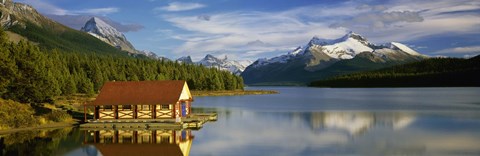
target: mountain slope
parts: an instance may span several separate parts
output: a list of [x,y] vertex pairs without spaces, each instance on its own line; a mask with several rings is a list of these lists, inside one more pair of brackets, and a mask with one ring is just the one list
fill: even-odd
[[81,31],[87,32],[89,34],[113,46],[126,51],[133,54],[138,53],[133,46],[126,38],[123,33],[122,33],[99,18],[95,17],[92,17],[91,19],[87,21],[84,27],[82,27]]
[[305,84],[311,81],[326,78],[332,76],[359,71],[372,70],[408,62],[421,60],[427,57],[420,54],[400,43],[393,42],[383,45],[376,45],[368,42],[366,38],[356,33],[350,32],[340,38],[332,40],[322,39],[314,36],[304,48],[300,47],[287,54],[267,59],[266,58],[255,61],[252,65],[248,66],[242,74],[246,84],[274,85],[295,83],[296,84]]
[[428,59],[418,62],[395,66],[374,71],[366,72],[362,72],[334,77],[329,79],[312,82],[310,86],[327,87],[436,87],[469,86],[480,86],[480,75],[478,74],[480,71],[480,55],[470,59],[448,58],[436,58]]
[[0,3],[0,23],[12,38],[17,35],[33,43],[38,44],[41,48],[54,49],[71,52],[90,53],[102,54],[121,55],[126,55],[126,53],[100,41],[96,38],[83,32],[69,28],[45,17],[37,12],[35,9],[30,6],[25,4],[12,2],[11,0],[2,0]]

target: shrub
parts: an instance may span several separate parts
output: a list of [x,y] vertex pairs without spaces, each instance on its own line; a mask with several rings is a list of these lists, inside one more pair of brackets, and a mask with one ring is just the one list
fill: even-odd
[[31,106],[26,104],[15,102],[11,100],[6,100],[0,99],[0,127],[5,128],[3,129],[12,128],[18,128],[31,126],[36,125],[38,125],[38,121],[34,118],[34,114],[35,112]]
[[66,112],[64,111],[54,110],[50,113],[45,115],[45,118],[51,121],[58,122],[68,121],[72,119],[72,117]]

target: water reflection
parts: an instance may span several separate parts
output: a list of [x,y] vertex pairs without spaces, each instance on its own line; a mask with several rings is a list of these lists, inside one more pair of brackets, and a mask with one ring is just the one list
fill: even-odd
[[294,113],[293,118],[304,118],[305,121],[308,122],[311,129],[315,131],[330,130],[344,131],[353,136],[362,134],[367,131],[371,128],[375,126],[384,126],[389,127],[393,129],[401,129],[406,127],[415,121],[415,115],[411,113],[383,113],[361,112],[311,112],[307,113]]
[[[473,155],[480,154],[480,119],[452,118],[450,112],[443,117],[440,112],[426,113],[393,111],[385,112],[343,111],[313,112],[260,112],[244,110],[232,110],[228,118],[220,116],[216,123],[195,134],[196,140],[192,149],[192,155],[261,155],[267,153],[271,155],[456,155],[460,154]],[[469,116],[466,111],[460,113]]]
[[86,146],[82,148],[88,156],[93,156],[102,155],[106,156],[129,155],[162,155],[183,156],[181,155],[189,156],[190,150],[194,137],[192,134],[191,130],[186,129],[184,130],[102,130],[90,131],[84,130],[85,138],[84,142]]
[[[70,135],[71,137],[72,127],[68,128],[54,129],[40,130],[28,131],[24,131],[8,134],[0,135],[0,155],[54,155],[60,152],[58,149],[62,144],[63,140]],[[66,149],[69,147],[63,147]]]

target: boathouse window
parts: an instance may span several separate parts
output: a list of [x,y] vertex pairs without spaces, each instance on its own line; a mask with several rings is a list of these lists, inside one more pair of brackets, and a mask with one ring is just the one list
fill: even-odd
[[133,141],[133,140],[132,136],[123,136],[122,138],[122,142],[125,143],[132,143]]
[[161,109],[164,110],[168,110],[169,109],[169,105],[161,105]]
[[160,141],[162,143],[170,143],[170,136],[161,136]]
[[119,105],[119,110],[123,109],[124,110],[131,110],[132,109],[131,105]]
[[104,108],[102,109],[106,110],[110,110],[111,111],[112,110],[112,106],[110,105],[106,105],[102,107]]

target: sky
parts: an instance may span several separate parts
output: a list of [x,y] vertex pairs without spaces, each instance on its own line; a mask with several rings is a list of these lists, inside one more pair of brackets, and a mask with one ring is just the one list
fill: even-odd
[[297,47],[306,45],[311,38],[315,36],[322,38],[331,39],[339,38],[348,32],[353,31],[365,37],[372,43],[381,44],[394,41],[403,43],[423,54],[431,56],[470,57],[480,54],[480,1],[474,0],[321,0],[143,0],[13,0],[31,5],[44,15],[66,16],[73,21],[75,16],[92,15],[107,18],[118,23],[116,27],[120,29],[137,50],[148,50],[154,52],[158,55],[174,59],[184,56],[191,56],[194,61],[198,61],[208,53],[223,58],[226,54],[229,59],[242,60],[255,60],[259,58],[267,58],[288,53]]

